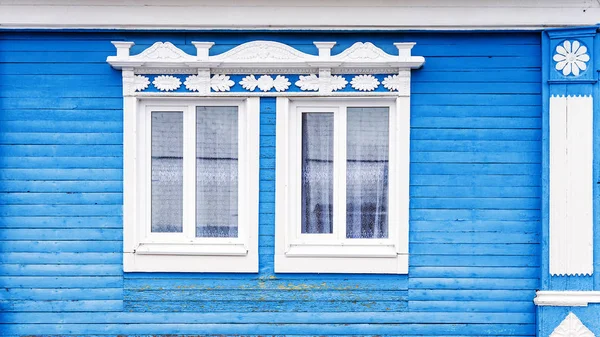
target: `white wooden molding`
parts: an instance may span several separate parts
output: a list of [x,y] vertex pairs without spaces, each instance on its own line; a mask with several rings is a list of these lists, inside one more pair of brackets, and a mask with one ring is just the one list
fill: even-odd
[[550,337],[595,337],[594,333],[586,327],[576,315],[570,312],[565,318],[553,331],[550,335]]
[[219,55],[210,56],[209,51],[214,42],[192,42],[196,48],[196,55],[189,55],[169,42],[157,42],[139,54],[130,56],[130,49],[134,42],[113,42],[117,50],[116,56],[108,56],[107,61],[113,68],[121,70],[132,70],[136,76],[131,80],[124,82],[126,95],[145,90],[148,86],[149,78],[143,74],[159,75],[151,82],[159,91],[176,91],[183,82],[175,74],[189,74],[183,83],[186,90],[207,94],[218,92],[229,92],[235,84],[229,75],[236,74],[247,74],[239,83],[246,90],[251,92],[257,89],[264,92],[271,91],[286,92],[292,84],[284,74],[302,74],[294,84],[303,91],[313,91],[319,94],[329,95],[346,87],[349,81],[343,76],[333,74],[354,74],[350,82],[353,89],[364,92],[375,91],[381,84],[374,74],[391,74],[383,80],[384,88],[401,96],[408,96],[410,89],[410,70],[420,68],[425,61],[422,56],[411,56],[411,50],[416,43],[394,43],[399,54],[391,55],[369,42],[358,42],[336,55],[331,55],[331,49],[336,42],[314,42],[319,55],[310,55],[285,44],[271,41],[254,41],[245,43]]
[[170,1],[152,0],[139,1],[91,0],[80,2],[65,0],[5,0],[0,2],[0,28],[85,29],[192,30],[222,29],[237,30],[271,30],[308,29],[325,31],[338,30],[388,30],[409,29],[426,30],[539,29],[554,27],[596,25],[600,16],[600,4],[594,0],[481,0],[477,1],[467,0],[449,2],[445,0],[381,0],[373,1],[351,0],[340,1],[332,0],[288,0],[284,1],[256,0],[249,2],[242,2],[234,0],[174,0]]
[[549,270],[551,275],[591,275],[593,271],[593,139],[593,101],[591,96],[554,96],[550,98],[549,116],[549,153],[550,165],[549,172],[550,176],[549,191],[549,237]]
[[537,291],[533,302],[538,306],[587,306],[594,303],[600,303],[600,291]]

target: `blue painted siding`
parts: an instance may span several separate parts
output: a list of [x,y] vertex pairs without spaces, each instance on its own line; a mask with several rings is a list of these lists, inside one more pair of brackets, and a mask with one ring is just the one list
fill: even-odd
[[[533,296],[540,283],[541,127],[541,72],[540,39],[537,33],[468,34],[448,33],[416,34],[334,34],[254,33],[250,34],[6,33],[0,39],[0,229],[0,311],[0,330],[3,335],[44,334],[227,334],[484,336],[531,336],[536,334]],[[168,40],[192,54],[195,50],[190,41],[217,41],[211,53],[220,53],[242,42],[258,39],[282,41],[308,53],[316,53],[312,41],[338,41],[334,54],[358,41],[370,41],[392,54],[395,41],[417,41],[413,54],[426,56],[427,64],[412,74],[410,271],[408,275],[357,275],[275,274],[273,270],[274,236],[275,99],[261,98],[260,226],[260,273],[256,275],[216,274],[122,273],[122,106],[120,73],[111,69],[104,59],[115,52],[110,40],[135,40],[134,54],[156,42]]]

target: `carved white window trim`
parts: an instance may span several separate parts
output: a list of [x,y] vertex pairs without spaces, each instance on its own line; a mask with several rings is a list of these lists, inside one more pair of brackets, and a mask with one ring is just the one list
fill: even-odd
[[[276,162],[275,271],[285,273],[300,272],[406,274],[408,269],[409,198],[410,128],[410,103],[408,97],[352,98],[291,98],[277,98]],[[346,145],[345,112],[348,107],[375,107],[389,107],[389,195],[388,216],[389,236],[384,239],[346,239],[344,207],[346,191],[345,178],[334,180],[334,226],[332,234],[300,234],[300,161],[301,136],[299,132],[302,113],[311,111],[324,112],[333,112],[335,121],[334,130],[334,175],[338,177],[346,177],[345,161]]]
[[[258,272],[258,266],[259,123],[259,98],[236,99],[178,98],[139,98],[131,97],[126,99],[126,108],[124,114],[124,244],[123,268],[127,272]],[[236,106],[238,110],[238,213],[238,238],[195,238],[194,212],[196,207],[195,183],[188,184],[185,179],[196,176],[195,161],[196,140],[195,135],[195,118],[197,106]],[[152,111],[171,112],[182,112],[184,120],[183,169],[184,178],[183,195],[183,231],[179,233],[152,233],[150,229],[151,207],[150,184],[150,155],[151,151],[150,122]]]
[[[107,57],[107,61],[113,68],[122,71],[124,106],[124,271],[139,271],[258,272],[257,226],[250,225],[248,242],[243,248],[232,251],[232,246],[206,245],[156,245],[145,241],[139,237],[138,211],[136,207],[140,193],[140,182],[136,180],[137,160],[141,144],[137,141],[138,123],[144,100],[151,99],[164,100],[165,104],[172,105],[182,98],[207,99],[242,98],[247,109],[258,118],[259,100],[257,96],[299,97],[306,96],[380,97],[403,98],[394,104],[404,107],[408,117],[411,69],[420,68],[425,61],[423,57],[410,55],[415,42],[394,43],[398,51],[397,55],[391,55],[369,42],[358,42],[336,55],[330,53],[336,42],[314,42],[318,53],[313,55],[302,52],[283,43],[268,41],[255,41],[242,44],[218,55],[209,55],[214,42],[192,42],[196,49],[196,55],[190,55],[169,42],[157,42],[137,55],[130,55],[130,49],[135,43],[118,41],[113,43],[117,50],[116,55]],[[402,261],[391,268],[360,268],[354,271],[342,270],[337,272],[367,272],[406,273],[408,266],[408,233],[406,228],[405,243],[395,246]],[[238,84],[246,91],[231,92],[236,83],[232,79],[232,75],[246,75]],[[256,211],[258,218],[258,200],[251,197],[246,199]],[[251,140],[258,144],[258,125],[250,132],[257,136]],[[290,75],[298,75],[298,80],[292,82]],[[296,86],[299,91],[290,91],[291,86]],[[239,257],[251,258],[244,263]],[[258,196],[258,177],[255,191]],[[259,169],[256,163],[256,178]],[[331,271],[323,269],[314,271]]]
[[[318,55],[311,55],[300,51],[283,43],[268,41],[255,41],[242,44],[222,54],[210,56],[209,52],[214,42],[191,42],[196,48],[196,55],[190,55],[168,42],[158,42],[137,55],[129,55],[134,42],[113,42],[117,50],[117,55],[108,57],[107,61],[112,67],[123,71],[124,96],[156,96],[158,93],[140,92],[149,86],[150,80],[145,74],[161,75],[152,82],[156,88],[167,93],[177,89],[182,85],[193,92],[186,93],[178,92],[177,95],[223,95],[232,94],[231,87],[235,84],[229,77],[234,74],[246,74],[245,83],[239,82],[246,90],[249,96],[261,95],[275,87],[269,94],[275,93],[294,96],[349,95],[339,89],[349,86],[358,91],[357,95],[368,94],[377,94],[372,91],[382,85],[391,94],[402,96],[410,96],[410,70],[420,68],[425,61],[423,57],[410,55],[415,42],[394,43],[398,51],[398,55],[391,55],[371,43],[358,42],[336,55],[331,55],[331,51],[336,42],[313,42],[318,50]],[[284,74],[300,74],[299,80],[292,84]],[[290,92],[286,90],[292,85],[297,86],[302,92]],[[172,74],[189,74],[183,82]],[[388,74],[381,82],[375,78],[375,74]],[[341,74],[355,74],[348,80],[344,79]]]

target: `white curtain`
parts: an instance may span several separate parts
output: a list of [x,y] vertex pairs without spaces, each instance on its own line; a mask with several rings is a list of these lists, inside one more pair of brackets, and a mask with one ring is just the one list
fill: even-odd
[[389,113],[388,108],[347,108],[347,160],[346,195],[346,238],[386,238],[388,234],[387,212],[388,206],[389,129]]
[[333,113],[303,113],[302,118],[302,218],[301,232],[311,234],[332,233],[333,229]]

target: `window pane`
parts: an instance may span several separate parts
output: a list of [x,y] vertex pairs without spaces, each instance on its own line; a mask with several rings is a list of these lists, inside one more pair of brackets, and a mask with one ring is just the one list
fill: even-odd
[[302,215],[301,232],[313,234],[332,233],[333,229],[333,127],[334,120],[333,113],[303,113],[302,118],[302,201]]
[[196,207],[196,237],[238,237],[238,231],[238,107],[196,107],[196,134],[197,138],[196,147],[197,178],[196,189],[197,202]]
[[388,221],[387,217],[388,201],[389,113],[388,108],[347,108],[347,210],[346,227],[347,238],[388,238]]
[[183,194],[183,112],[151,112],[151,119],[151,200],[151,232],[182,232]]

